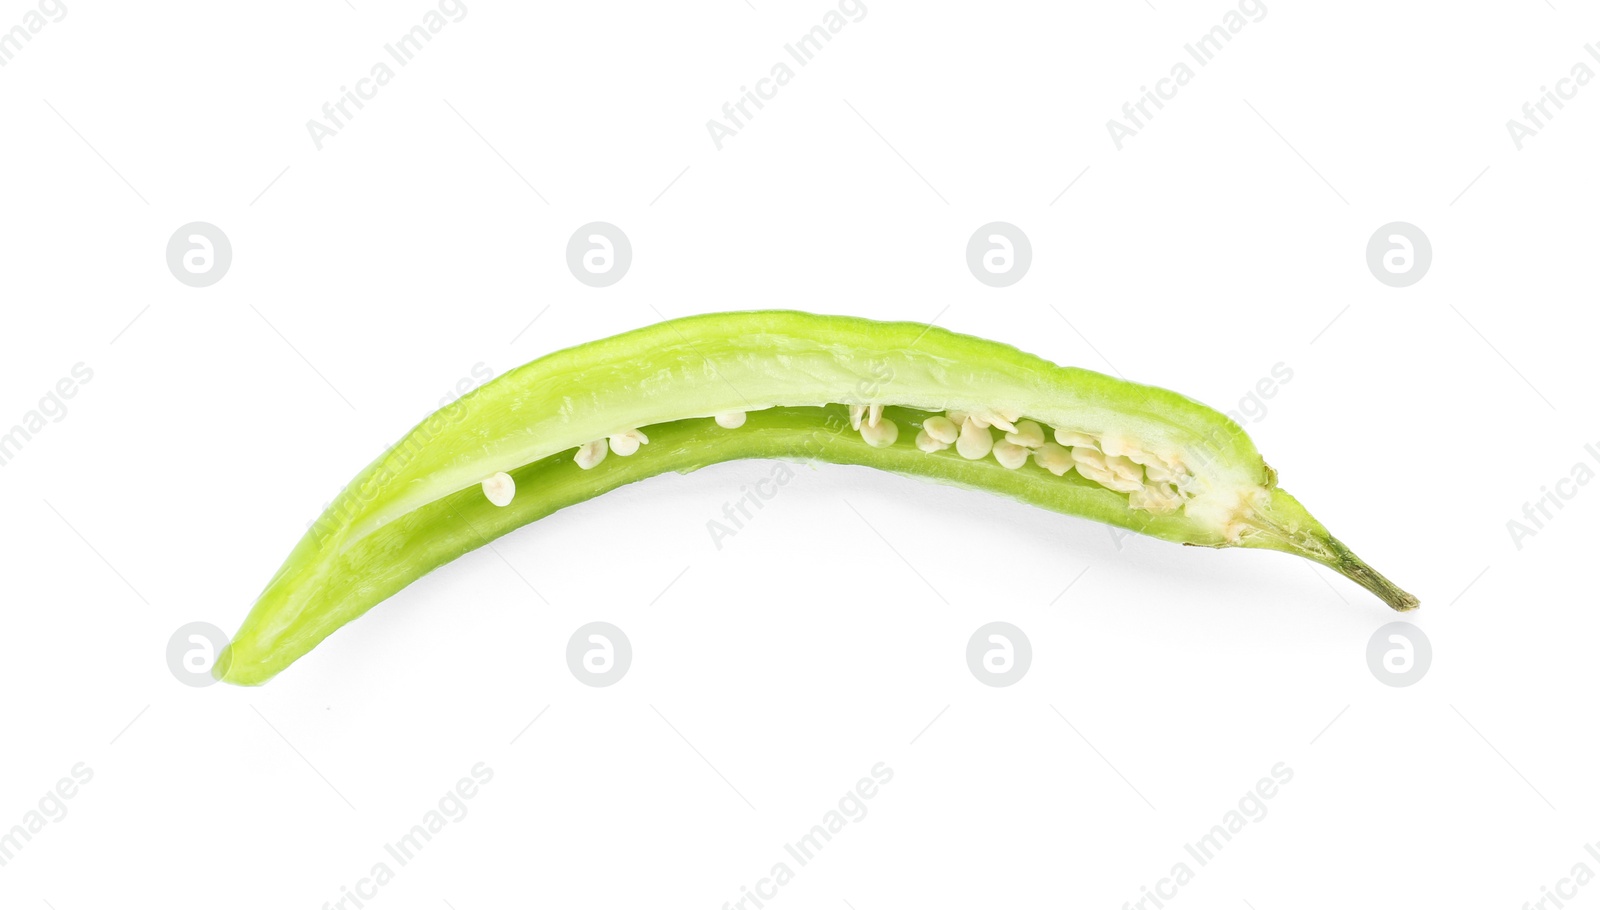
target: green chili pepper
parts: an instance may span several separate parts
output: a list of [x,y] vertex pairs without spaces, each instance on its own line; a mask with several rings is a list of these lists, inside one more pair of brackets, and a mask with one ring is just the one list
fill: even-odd
[[530,522],[633,481],[737,459],[794,459],[862,465],[1006,495],[1038,506],[1182,544],[1276,549],[1317,561],[1359,583],[1399,611],[1418,602],[1361,561],[1283,490],[1240,426],[1221,413],[1175,393],[1049,362],[1003,344],[918,324],[778,311],[686,317],[554,353],[507,373],[431,415],[352,480],[301,540],[268,584],[213,672],[228,683],[262,684],[334,631],[431,570]]

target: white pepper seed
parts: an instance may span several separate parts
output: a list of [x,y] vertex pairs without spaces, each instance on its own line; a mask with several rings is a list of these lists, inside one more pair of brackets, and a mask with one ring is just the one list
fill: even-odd
[[508,506],[513,500],[515,493],[515,484],[513,478],[505,472],[499,472],[482,481],[482,489],[487,499],[494,505],[498,507]]
[[1065,448],[1055,443],[1047,442],[1033,450],[1033,457],[1036,463],[1056,476],[1062,476],[1073,468],[1073,463],[1069,451]]
[[960,431],[960,425],[946,417],[936,415],[925,419],[923,423],[923,429],[932,439],[946,445],[953,444],[958,438]]
[[1001,441],[994,444],[992,450],[996,459],[1000,464],[1008,469],[1015,470],[1023,466],[1027,461],[1029,452],[1027,448],[1008,441]]
[[1044,443],[1045,439],[1043,428],[1037,422],[1030,420],[1016,421],[1016,430],[1007,434],[1005,438],[1007,442],[1026,448],[1036,448]]
[[881,420],[876,423],[864,423],[860,430],[863,438],[869,446],[876,448],[883,448],[892,445],[898,437],[899,429],[897,424],[892,420]]
[[588,470],[598,465],[605,459],[607,452],[607,441],[602,439],[589,442],[579,447],[575,455],[574,460],[581,469]]
[[969,460],[978,460],[989,454],[993,446],[993,438],[987,426],[980,426],[975,418],[969,416],[962,426],[956,445],[959,454]]

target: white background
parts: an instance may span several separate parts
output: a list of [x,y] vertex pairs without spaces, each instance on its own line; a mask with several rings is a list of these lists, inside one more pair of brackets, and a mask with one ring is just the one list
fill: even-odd
[[[1504,125],[1600,41],[1600,17],[1574,3],[1283,5],[1273,1],[1120,152],[1104,126],[1230,9],[1225,3],[915,4],[874,0],[720,152],[704,126],[831,8],[824,3],[504,4],[474,1],[319,152],[304,126],[430,9],[425,3],[113,4],[72,1],[0,71],[3,316],[0,429],[9,428],[80,361],[94,377],[0,472],[5,593],[0,636],[0,829],[16,824],[79,761],[95,776],[0,872],[0,905],[63,909],[204,902],[257,909],[336,903],[478,761],[495,777],[374,900],[379,908],[724,906],[750,887],[878,761],[894,778],[769,907],[1124,906],[1186,859],[1196,874],[1174,899],[1180,907],[1522,907],[1586,861],[1600,803],[1594,768],[1594,524],[1600,485],[1587,486],[1519,550],[1506,525],[1600,444],[1594,394],[1597,86],[1587,86],[1519,152]],[[1186,549],[971,493],[846,467],[806,470],[719,551],[705,525],[772,465],[746,462],[643,483],[546,519],[429,576],[339,633],[263,689],[180,686],[163,661],[168,636],[191,620],[235,629],[267,577],[339,486],[481,364],[498,373],[554,349],[689,312],[776,306],[917,320],[1015,343],[1049,358],[1174,388],[1228,410],[1279,362],[1294,371],[1249,430],[1288,488],[1358,552],[1420,597],[1434,665],[1416,686],[1390,689],[1368,672],[1367,638],[1396,615],[1343,579],[1279,553]],[[614,688],[580,686],[562,659],[571,631],[594,619],[617,623],[633,640],[634,667]],[[584,287],[565,268],[567,237],[593,219],[617,223],[634,243],[632,271],[610,289]],[[1012,221],[1032,238],[1033,268],[1010,289],[984,287],[965,268],[966,239],[990,220]],[[1376,227],[1398,219],[1427,231],[1435,260],[1420,284],[1394,290],[1368,272],[1363,250]],[[1033,669],[1010,689],[978,685],[962,656],[974,628],[1013,621],[1032,638]],[[163,248],[177,226],[199,219],[227,231],[234,263],[214,287],[186,288],[166,268]],[[1184,852],[1279,761],[1295,776],[1214,861],[1199,868]],[[35,7],[6,0],[0,30]]]

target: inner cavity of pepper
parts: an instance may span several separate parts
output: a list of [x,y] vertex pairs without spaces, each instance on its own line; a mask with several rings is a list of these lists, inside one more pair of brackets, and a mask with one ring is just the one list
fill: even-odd
[[[1148,451],[1126,437],[1066,427],[1050,427],[1013,410],[998,408],[986,410],[947,410],[906,425],[916,427],[915,448],[930,455],[953,449],[957,456],[972,461],[991,459],[1008,470],[1022,470],[1029,462],[1059,478],[1071,472],[1104,488],[1127,496],[1128,508],[1162,515],[1180,510],[1198,491],[1194,474],[1177,458]],[[572,458],[582,470],[600,469],[608,454],[628,458],[650,443],[642,427],[623,428],[577,447]],[[867,447],[882,448],[894,445],[901,435],[902,424],[884,413],[884,405],[849,405],[849,425]],[[485,495],[496,506],[509,506],[514,494],[508,475],[498,473],[482,481]],[[718,427],[734,431],[746,424],[744,411],[729,411],[707,416]]]

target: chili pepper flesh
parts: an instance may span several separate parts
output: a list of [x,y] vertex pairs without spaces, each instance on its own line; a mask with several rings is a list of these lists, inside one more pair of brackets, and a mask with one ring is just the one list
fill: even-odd
[[1045,361],[1003,344],[927,326],[777,310],[687,317],[551,354],[488,383],[425,420],[348,484],[274,575],[213,671],[221,680],[249,686],[267,681],[339,628],[433,569],[545,515],[648,477],[740,459],[765,458],[861,465],[1004,495],[1047,509],[1187,545],[1276,549],[1316,561],[1355,581],[1399,611],[1418,602],[1363,562],[1285,492],[1241,428],[1223,414],[1175,393]]

